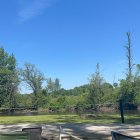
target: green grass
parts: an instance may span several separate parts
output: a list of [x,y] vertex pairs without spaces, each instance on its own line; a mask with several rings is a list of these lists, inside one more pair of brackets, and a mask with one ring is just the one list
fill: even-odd
[[[56,123],[86,123],[103,124],[120,123],[121,123],[121,120],[119,115],[107,114],[102,114],[95,116],[91,117],[85,117],[81,116],[74,114],[76,115],[46,115],[28,116],[0,116],[0,124],[10,124],[27,123],[34,123],[38,124],[43,123],[47,124]],[[130,116],[125,116],[125,122],[127,123],[140,124],[140,116],[136,115],[128,115]]]

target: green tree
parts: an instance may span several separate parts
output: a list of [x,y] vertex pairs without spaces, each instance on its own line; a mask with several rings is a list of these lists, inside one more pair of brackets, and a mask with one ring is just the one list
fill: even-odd
[[103,94],[102,85],[104,82],[104,80],[100,73],[100,67],[99,62],[96,66],[96,70],[94,74],[91,75],[90,80],[90,100],[95,104],[100,104],[102,99]]
[[60,82],[60,81],[57,77],[53,82],[52,78],[48,78],[47,81],[47,87],[46,88],[49,93],[54,92],[55,92],[59,91],[61,87]]
[[1,47],[0,50],[0,107],[4,102],[5,100],[9,101],[9,105],[11,105],[8,107],[15,107],[16,105],[16,100],[15,98],[17,93],[19,81],[17,68],[16,67],[16,60],[13,54],[10,55],[6,52],[5,52],[4,48]]
[[34,100],[33,103],[34,101],[34,105],[37,109],[38,107],[38,97],[41,92],[43,82],[45,79],[44,75],[37,69],[36,68],[34,64],[26,63],[25,63],[24,67],[21,72],[21,77],[23,81],[27,83],[28,87],[32,90],[35,96]]
[[140,69],[139,71],[139,67],[137,64],[137,69],[135,74],[134,75],[133,69],[134,63],[133,65],[132,58],[133,58],[132,55],[132,49],[131,40],[131,36],[130,32],[128,32],[126,33],[127,37],[127,45],[125,46],[126,52],[126,57],[128,65],[126,74],[126,78],[121,80],[120,81],[120,97],[124,102],[128,102],[130,103],[134,102],[137,91],[136,90],[136,83],[138,76]]
[[55,91],[59,91],[61,87],[60,82],[60,81],[57,77],[54,82],[55,90]]
[[113,92],[114,92],[113,86],[109,83],[106,82],[101,85],[102,93],[102,102],[103,104],[108,103],[106,104],[113,103],[114,103],[115,99],[114,101],[114,96]]
[[47,81],[47,87],[46,88],[49,93],[54,91],[54,81],[53,83],[52,78],[48,78]]
[[17,94],[16,96],[17,102],[17,106],[20,107],[25,107],[30,108],[32,105],[32,100],[33,96],[32,98],[33,94]]

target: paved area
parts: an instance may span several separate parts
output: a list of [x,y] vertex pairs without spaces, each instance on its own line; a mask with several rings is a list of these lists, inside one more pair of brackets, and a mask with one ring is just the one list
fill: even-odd
[[71,134],[77,136],[81,138],[93,140],[101,139],[102,140],[111,140],[111,131],[115,131],[132,136],[139,138],[140,138],[140,125],[136,125],[120,124],[115,124],[103,125],[85,124],[50,124],[20,124],[16,125],[0,125],[0,132],[8,132],[21,131],[22,129],[23,128],[28,127],[32,127],[41,126],[43,129],[42,134],[44,137],[48,137],[54,139],[58,136],[60,131],[59,130],[60,125],[68,134]]

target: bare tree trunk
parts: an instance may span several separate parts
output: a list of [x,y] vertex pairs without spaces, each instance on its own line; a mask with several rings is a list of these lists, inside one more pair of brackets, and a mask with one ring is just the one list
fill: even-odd
[[131,43],[131,36],[130,32],[128,32],[126,33],[128,41],[128,42],[126,46],[125,45],[126,51],[126,55],[128,63],[128,69],[127,78],[130,80],[132,77],[132,66],[133,68],[132,60],[132,56]]

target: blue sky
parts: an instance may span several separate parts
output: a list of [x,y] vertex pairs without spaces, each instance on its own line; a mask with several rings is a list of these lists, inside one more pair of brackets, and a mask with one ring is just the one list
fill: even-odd
[[118,79],[123,78],[126,66],[125,50],[123,46],[127,43],[126,31],[130,31],[132,35],[133,61],[135,63],[140,63],[140,22],[140,1],[138,0],[0,0],[0,45],[3,45],[5,49],[8,53],[14,53],[19,67],[22,67],[25,62],[29,62],[35,64],[38,69],[44,73],[46,77],[59,78],[61,82],[62,87],[68,89],[88,83],[88,79],[89,75],[95,72],[96,64],[100,63],[101,70],[102,74],[107,82],[113,82],[114,76],[117,83]]

